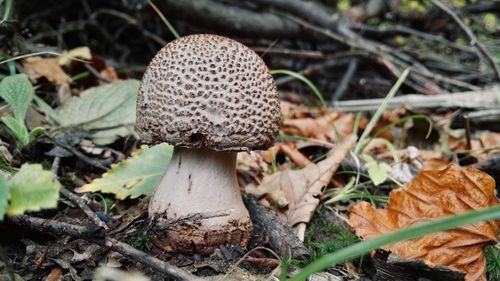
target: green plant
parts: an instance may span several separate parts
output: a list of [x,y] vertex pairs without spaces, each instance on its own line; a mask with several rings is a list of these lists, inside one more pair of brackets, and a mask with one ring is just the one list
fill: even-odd
[[487,267],[486,268],[489,280],[500,280],[500,248],[496,245],[492,245],[485,248],[485,255],[487,263]]
[[370,133],[378,122],[383,113],[386,109],[389,101],[393,98],[406,79],[410,72],[408,67],[401,75],[396,82],[389,92],[384,100],[372,117],[366,127],[359,139],[357,144],[354,149],[354,153],[359,155],[362,151],[365,141],[368,137]]
[[147,233],[147,231],[144,231],[140,233],[134,239],[132,244],[134,248],[144,251],[149,251],[152,247],[153,245]]
[[13,0],[6,0],[5,2],[4,13],[2,19],[2,21],[6,21],[9,20],[11,10],[12,6]]
[[308,86],[313,92],[319,100],[322,106],[325,108],[327,107],[326,103],[321,93],[315,85],[307,78],[301,74],[290,70],[282,69],[277,69],[275,70],[271,70],[271,74],[275,75],[278,74],[287,75],[295,78],[299,80]]
[[27,110],[30,104],[35,97],[34,90],[28,78],[25,74],[18,74],[16,75],[12,75],[5,78],[0,82],[0,95],[10,107],[13,113],[13,116],[3,116],[1,120],[15,138],[18,147],[23,147],[29,144],[38,136],[45,132],[43,128],[38,127],[29,132],[25,124],[25,119]]
[[332,253],[326,254],[314,262],[310,263],[299,272],[288,280],[291,281],[299,281],[304,280],[310,275],[329,267],[366,254],[385,245],[392,244],[405,240],[413,239],[430,233],[442,231],[481,221],[486,221],[500,218],[500,206],[496,206],[476,211],[471,211],[463,214],[446,217],[411,226],[373,239],[360,242]]
[[324,211],[320,211],[316,217],[311,221],[310,226],[306,231],[304,238],[304,245],[310,249],[310,257],[303,262],[309,263],[328,253],[334,252],[359,242],[359,238],[355,235],[342,227],[329,221],[324,214]]
[[59,198],[59,193],[60,185],[53,181],[53,174],[49,171],[44,171],[40,164],[24,164],[17,173],[7,181],[4,176],[0,175],[0,221],[3,220],[4,215],[20,215],[27,211],[38,211],[42,209],[53,208],[57,206],[57,202]]

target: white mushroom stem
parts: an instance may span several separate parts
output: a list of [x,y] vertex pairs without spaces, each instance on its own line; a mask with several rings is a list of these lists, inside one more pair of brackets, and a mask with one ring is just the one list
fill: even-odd
[[[203,219],[200,224],[196,224],[196,229],[189,228],[193,236],[200,236],[207,240],[207,233],[219,235],[229,231],[228,236],[235,236],[234,231],[238,232],[237,236],[243,235],[247,241],[250,235],[251,227],[250,218],[241,198],[236,175],[236,152],[218,152],[207,149],[197,149],[176,147],[169,166],[154,193],[149,204],[149,216],[160,224],[167,223],[194,214],[211,215],[219,213],[228,213],[224,216]],[[184,233],[188,230],[183,229],[182,238],[168,237],[172,239],[196,240],[199,238],[189,238],[190,233]],[[181,241],[181,243],[188,245],[193,243],[197,245],[199,241]],[[244,239],[235,237],[230,239]],[[235,241],[221,241],[231,243]],[[241,240],[236,242],[240,244]]]

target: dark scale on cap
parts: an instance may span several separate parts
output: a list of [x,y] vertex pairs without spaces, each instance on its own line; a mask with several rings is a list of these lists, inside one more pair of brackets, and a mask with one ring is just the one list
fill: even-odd
[[171,42],[159,51],[149,65],[142,80],[137,105],[137,128],[143,139],[151,143],[167,142],[173,145],[187,147],[204,147],[219,151],[241,151],[265,149],[272,145],[279,129],[280,113],[278,95],[273,78],[263,61],[255,52],[238,42],[221,36],[201,34],[183,37]]

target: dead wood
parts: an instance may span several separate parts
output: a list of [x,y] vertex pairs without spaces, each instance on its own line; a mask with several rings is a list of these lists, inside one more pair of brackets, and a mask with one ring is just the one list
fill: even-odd
[[[497,86],[489,88],[483,89],[479,91],[472,91],[457,93],[442,94],[433,96],[417,95],[416,94],[401,96],[392,98],[387,104],[387,108],[397,108],[402,107],[428,109],[433,108],[453,108],[484,109],[494,109],[500,107],[500,87]],[[374,111],[378,109],[382,103],[384,99],[366,99],[364,100],[360,100],[338,101],[334,103],[334,107],[340,111],[347,111],[351,112],[364,111]]]
[[266,235],[269,240],[269,245],[274,251],[279,253],[283,251],[283,247],[289,247],[291,250],[293,258],[299,258],[309,254],[308,250],[299,239],[291,227],[287,224],[281,221],[281,219],[271,210],[262,205],[252,196],[248,194],[243,194],[243,200],[250,214],[250,216],[254,225],[255,233],[262,231]]
[[69,235],[76,238],[81,238],[108,248],[136,261],[161,273],[176,280],[184,281],[203,280],[195,276],[190,273],[171,265],[137,249],[126,243],[105,236],[103,232],[96,233],[92,227],[77,225],[51,220],[22,215],[22,216],[7,217],[7,222],[36,231],[44,233],[50,233],[56,235]]

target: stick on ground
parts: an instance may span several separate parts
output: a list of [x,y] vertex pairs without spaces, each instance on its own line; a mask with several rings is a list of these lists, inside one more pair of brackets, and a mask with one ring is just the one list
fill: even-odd
[[144,265],[160,272],[169,277],[182,281],[198,281],[204,280],[186,271],[171,265],[133,247],[128,244],[112,238],[103,237],[95,237],[92,228],[80,225],[75,225],[67,223],[22,215],[22,216],[7,217],[7,222],[37,231],[46,232],[58,235],[70,235],[70,236],[84,239],[92,243],[95,243],[109,248]]

